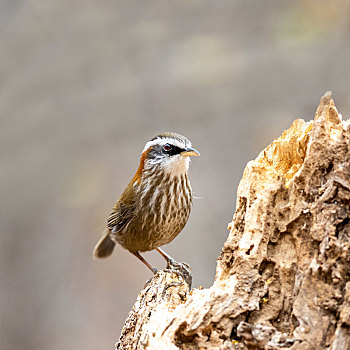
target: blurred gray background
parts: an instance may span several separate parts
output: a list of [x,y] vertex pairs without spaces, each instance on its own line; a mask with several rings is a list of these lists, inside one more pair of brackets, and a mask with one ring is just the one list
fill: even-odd
[[[151,272],[133,256],[119,247],[108,260],[94,261],[91,257],[92,249],[105,225],[110,209],[137,169],[140,155],[146,141],[162,131],[174,131],[186,135],[201,152],[201,157],[193,159],[190,170],[192,185],[196,197],[189,222],[181,235],[165,249],[178,260],[187,262],[192,266],[195,286],[210,286],[213,281],[217,257],[228,234],[227,227],[233,216],[237,186],[245,165],[297,118],[312,119],[320,98],[326,90],[332,90],[338,110],[347,118],[350,112],[350,20],[349,2],[338,0],[319,1],[181,0],[176,1],[0,0],[0,196],[0,348],[5,350],[60,349],[113,349],[127,314]],[[164,267],[164,261],[154,252],[145,255],[155,266]]]

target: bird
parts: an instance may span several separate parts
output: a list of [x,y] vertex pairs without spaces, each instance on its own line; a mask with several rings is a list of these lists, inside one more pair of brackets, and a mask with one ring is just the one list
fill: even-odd
[[171,132],[165,132],[158,135],[147,142],[142,152],[138,168],[134,176],[114,206],[108,218],[106,229],[93,251],[93,258],[105,258],[111,255],[116,244],[127,250],[140,260],[155,274],[158,270],[149,263],[140,253],[155,250],[159,252],[167,262],[169,266],[178,266],[176,261],[163,251],[160,247],[169,243],[182,231],[188,220],[192,206],[192,191],[188,175],[190,156],[199,156],[200,154],[192,145],[189,139],[179,134]]

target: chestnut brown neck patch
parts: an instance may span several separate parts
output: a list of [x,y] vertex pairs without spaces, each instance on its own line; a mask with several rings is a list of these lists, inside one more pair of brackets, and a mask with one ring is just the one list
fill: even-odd
[[132,180],[132,182],[137,182],[140,186],[141,181],[142,171],[143,173],[145,161],[147,157],[149,150],[150,152],[151,146],[149,149],[145,150],[142,154],[140,159],[140,163],[138,168]]

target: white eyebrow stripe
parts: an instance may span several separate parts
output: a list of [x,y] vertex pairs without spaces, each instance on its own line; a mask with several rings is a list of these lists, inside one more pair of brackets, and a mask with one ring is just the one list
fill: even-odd
[[143,152],[147,150],[151,147],[155,145],[158,145],[163,146],[168,143],[175,146],[180,148],[184,148],[191,147],[191,142],[189,142],[185,143],[173,138],[157,138],[157,139],[147,142],[143,150]]

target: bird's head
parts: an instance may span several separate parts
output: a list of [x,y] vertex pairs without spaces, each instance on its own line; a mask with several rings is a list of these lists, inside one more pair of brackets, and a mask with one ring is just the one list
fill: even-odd
[[189,156],[200,156],[199,152],[193,148],[191,142],[184,136],[174,133],[167,132],[158,135],[146,143],[141,157],[139,169],[135,176],[136,177],[141,176],[142,171],[151,172],[161,170],[166,172],[171,175],[180,175],[187,172],[189,164]]

